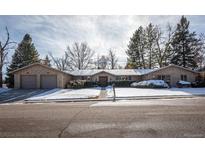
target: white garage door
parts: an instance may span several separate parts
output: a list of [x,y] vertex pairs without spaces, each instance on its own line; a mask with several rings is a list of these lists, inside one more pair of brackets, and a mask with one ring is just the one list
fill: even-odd
[[41,75],[41,88],[44,89],[50,89],[57,88],[57,76],[55,75]]
[[24,89],[36,89],[37,87],[37,76],[35,75],[21,75],[21,88]]

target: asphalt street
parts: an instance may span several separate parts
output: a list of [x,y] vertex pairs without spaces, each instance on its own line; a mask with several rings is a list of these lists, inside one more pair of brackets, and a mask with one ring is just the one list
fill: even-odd
[[[147,101],[151,101],[153,105],[110,106],[105,107],[99,106],[90,106],[97,102],[55,103],[25,104],[22,102],[3,104],[0,105],[0,137],[69,137],[83,137],[88,138],[103,137],[111,138],[115,137],[119,138],[124,137],[128,138],[132,137],[136,138],[140,137],[152,137],[156,138],[163,137],[189,137],[194,138],[205,137],[205,97],[198,97],[194,98],[163,99],[145,100],[135,100],[140,102],[140,104],[147,103]],[[163,106],[162,103],[168,104]]]

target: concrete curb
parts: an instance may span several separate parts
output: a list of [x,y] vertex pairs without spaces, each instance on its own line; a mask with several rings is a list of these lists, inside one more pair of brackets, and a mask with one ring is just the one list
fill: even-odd
[[[205,95],[186,95],[188,96],[181,95],[175,96],[177,95],[172,95],[168,96],[148,96],[140,97],[142,96],[138,97],[117,97],[116,100],[137,100],[154,99],[167,99],[184,98],[188,98],[201,97],[205,97]],[[90,102],[107,101],[113,101],[113,98],[104,98],[96,99],[92,99],[86,98],[88,99],[57,99],[59,100],[53,99],[45,100],[45,99],[33,101],[28,100],[24,100],[25,103],[37,103],[42,102],[46,103],[55,102]]]

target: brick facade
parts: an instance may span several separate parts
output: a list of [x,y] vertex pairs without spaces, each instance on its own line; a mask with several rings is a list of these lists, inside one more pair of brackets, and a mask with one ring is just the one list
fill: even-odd
[[40,88],[40,76],[43,75],[56,75],[57,77],[57,88],[66,88],[67,83],[71,80],[71,76],[62,72],[58,71],[57,71],[53,69],[48,68],[41,65],[33,65],[33,66],[20,70],[14,73],[14,88],[21,88],[21,75],[36,75],[37,77],[37,88]]

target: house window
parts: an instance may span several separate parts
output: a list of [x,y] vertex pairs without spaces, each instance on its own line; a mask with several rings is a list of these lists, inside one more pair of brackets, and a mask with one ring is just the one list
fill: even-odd
[[165,80],[165,75],[158,75],[158,79],[161,80]]
[[120,76],[118,76],[117,75],[116,80],[120,80]]
[[169,76],[171,75],[158,75],[158,79],[161,80],[163,80],[167,82],[170,82],[171,77]]
[[116,80],[121,81],[131,80],[131,76],[118,76],[117,75]]
[[181,80],[186,81],[187,81],[187,75],[181,75]]

